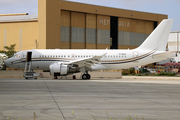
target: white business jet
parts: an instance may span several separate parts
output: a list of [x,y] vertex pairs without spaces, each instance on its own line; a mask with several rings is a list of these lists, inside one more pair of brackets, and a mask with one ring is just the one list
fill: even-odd
[[88,71],[105,70],[115,70],[124,69],[137,66],[144,65],[164,60],[175,52],[170,52],[166,51],[166,47],[170,31],[172,26],[173,20],[165,19],[158,26],[148,37],[138,48],[130,50],[107,50],[109,49],[101,50],[91,50],[73,49],[69,50],[61,49],[54,49],[50,50],[44,49],[36,49],[17,52],[13,57],[5,61],[6,65],[9,67],[17,69],[25,69],[29,64],[29,69],[34,70],[46,70],[50,71],[50,74],[56,78],[58,76],[64,76],[75,73],[79,72],[83,73],[82,79],[90,79],[91,76],[88,73]]

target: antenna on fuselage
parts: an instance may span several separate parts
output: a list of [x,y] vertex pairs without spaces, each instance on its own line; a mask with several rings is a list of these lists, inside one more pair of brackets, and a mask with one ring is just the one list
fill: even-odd
[[108,47],[105,49],[108,50]]

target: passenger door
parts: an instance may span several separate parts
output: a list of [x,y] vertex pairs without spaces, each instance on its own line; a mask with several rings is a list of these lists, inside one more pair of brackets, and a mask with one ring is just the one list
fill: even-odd
[[32,51],[23,51],[22,54],[22,61],[24,61],[28,62],[32,61]]

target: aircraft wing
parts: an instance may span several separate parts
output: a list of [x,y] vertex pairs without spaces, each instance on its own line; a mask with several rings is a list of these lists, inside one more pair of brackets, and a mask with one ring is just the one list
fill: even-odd
[[169,57],[175,57],[175,53],[177,52],[174,51],[167,51],[167,52],[155,54],[156,55],[152,55],[152,58],[163,58],[167,59]]
[[75,60],[64,64],[71,65],[72,64],[73,65],[74,64],[79,66],[77,67],[88,67],[95,64],[100,62],[100,58],[101,58],[107,54],[103,54],[103,55],[91,57],[90,58],[86,58]]

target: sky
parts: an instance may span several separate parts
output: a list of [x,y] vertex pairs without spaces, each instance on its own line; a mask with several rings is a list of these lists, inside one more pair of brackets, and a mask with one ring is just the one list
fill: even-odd
[[[172,31],[180,31],[180,0],[67,0],[69,1],[78,2],[96,5],[102,6],[111,7],[122,9],[132,10],[146,12],[162,14],[168,15],[169,20],[170,19],[174,19],[174,21],[171,32]],[[0,14],[22,13],[36,14],[38,14],[38,0],[0,0]]]

